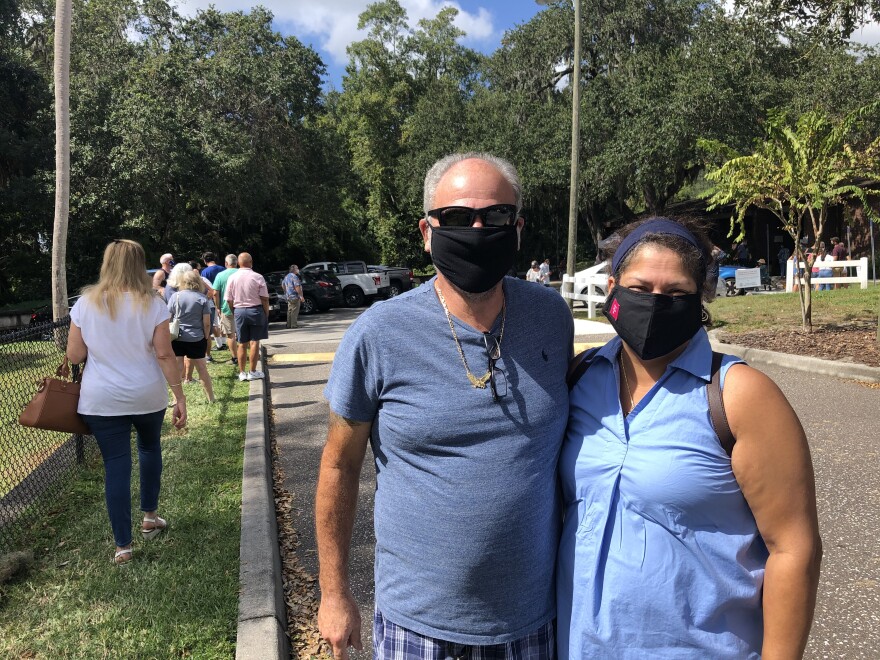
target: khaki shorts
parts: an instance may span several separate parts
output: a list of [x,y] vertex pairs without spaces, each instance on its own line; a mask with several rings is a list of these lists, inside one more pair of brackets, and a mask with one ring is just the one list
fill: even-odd
[[229,337],[235,335],[235,328],[234,319],[233,315],[221,314],[221,328],[223,335]]

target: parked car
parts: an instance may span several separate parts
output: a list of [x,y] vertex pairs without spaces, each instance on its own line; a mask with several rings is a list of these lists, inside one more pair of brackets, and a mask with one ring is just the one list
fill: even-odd
[[[33,309],[31,315],[29,325],[32,325],[49,322],[53,320],[52,308],[51,304]],[[68,298],[68,308],[72,308],[75,303],[81,296],[79,295],[75,295]]]
[[368,271],[372,273],[383,273],[388,275],[390,287],[388,297],[393,297],[402,293],[408,291],[414,287],[415,283],[414,275],[412,269],[405,267],[391,267],[384,265],[367,265]]
[[310,314],[320,311],[326,311],[332,308],[346,306],[342,283],[331,271],[317,271],[301,272],[301,276],[305,301],[301,305],[301,314]]
[[325,261],[312,263],[301,268],[301,272],[313,272],[325,270],[331,271],[341,282],[346,305],[350,307],[359,307],[376,298],[388,298],[390,291],[390,285],[388,275],[384,273],[369,273],[366,262],[360,261]]
[[[573,289],[574,293],[586,296],[590,295],[590,285],[593,285],[593,293],[595,306],[597,309],[603,306],[606,295],[606,290],[608,277],[606,272],[607,262],[604,261],[591,267],[575,273],[575,279]],[[583,306],[589,308],[589,302],[586,300],[582,300]]]
[[[326,270],[322,271],[305,271],[301,269],[300,276],[305,300],[301,305],[300,313],[306,315],[326,311],[332,308],[346,306],[341,281],[331,272]],[[283,296],[282,280],[287,275],[287,271],[274,271],[264,275],[271,293],[275,293],[278,297],[281,318],[286,317],[287,309],[287,302]]]

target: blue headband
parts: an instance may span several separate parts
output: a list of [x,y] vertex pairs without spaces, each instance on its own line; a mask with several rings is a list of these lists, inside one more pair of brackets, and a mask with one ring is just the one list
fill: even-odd
[[612,274],[617,275],[619,265],[636,244],[647,234],[669,234],[679,236],[698,249],[704,260],[703,248],[692,233],[679,223],[667,218],[654,218],[640,225],[623,240],[615,252],[612,263]]

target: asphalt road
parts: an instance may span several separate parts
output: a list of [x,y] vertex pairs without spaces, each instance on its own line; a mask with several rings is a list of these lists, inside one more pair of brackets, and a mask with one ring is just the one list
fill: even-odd
[[[880,468],[880,391],[857,383],[821,377],[809,373],[770,367],[761,369],[779,384],[799,415],[810,442],[816,474],[820,522],[825,551],[816,617],[807,651],[807,659],[880,659]],[[334,310],[302,319],[302,328],[287,331],[282,324],[273,324],[267,345],[272,399],[280,461],[286,475],[286,488],[294,495],[303,566],[317,575],[314,533],[314,493],[328,410],[322,392],[331,364],[329,355],[359,310]],[[359,504],[351,553],[351,581],[362,612],[365,653],[359,657],[369,657],[373,599],[373,551],[372,508],[375,483],[372,455],[368,453],[361,479]]]

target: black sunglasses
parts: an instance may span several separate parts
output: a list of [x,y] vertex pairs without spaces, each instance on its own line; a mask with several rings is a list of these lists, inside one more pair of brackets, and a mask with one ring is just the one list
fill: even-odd
[[517,209],[515,205],[507,204],[499,204],[477,209],[460,206],[454,206],[442,207],[428,211],[427,215],[437,219],[441,227],[454,227],[463,228],[472,227],[477,217],[481,218],[484,226],[496,227],[509,225],[515,222],[517,214]]
[[498,340],[492,333],[484,332],[483,337],[488,357],[488,371],[490,375],[489,380],[494,402],[497,402],[507,394],[507,382],[503,371],[496,366],[496,362],[500,359],[501,355],[500,344]]

